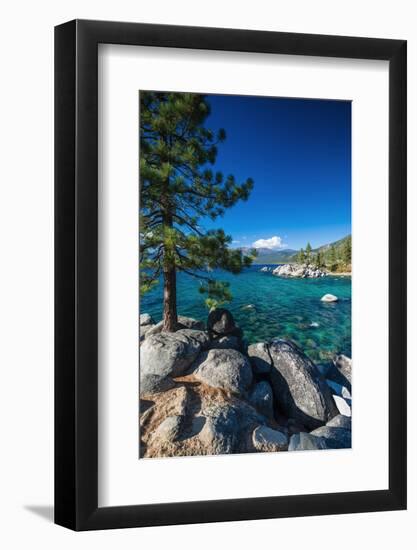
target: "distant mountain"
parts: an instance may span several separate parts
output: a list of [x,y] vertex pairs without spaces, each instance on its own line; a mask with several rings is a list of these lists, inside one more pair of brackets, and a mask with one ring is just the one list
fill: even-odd
[[[253,263],[257,265],[264,264],[272,264],[285,263],[289,261],[298,251],[291,249],[274,250],[267,248],[258,248],[257,250],[258,254]],[[244,252],[248,252],[251,248],[242,248],[241,250]]]
[[343,238],[328,244],[323,245],[319,248],[313,249],[313,252],[316,253],[319,251],[324,253],[329,250],[333,246],[335,247],[336,251],[337,252],[342,249],[343,246],[346,241],[350,238],[351,238],[351,235],[347,235],[347,236]]

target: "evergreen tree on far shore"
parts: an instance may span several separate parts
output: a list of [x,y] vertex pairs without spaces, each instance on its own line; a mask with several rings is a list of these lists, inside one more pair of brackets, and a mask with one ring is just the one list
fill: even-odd
[[312,259],[312,248],[310,242],[308,242],[306,246],[306,261],[308,264],[311,263]]
[[347,268],[351,263],[352,253],[351,236],[350,236],[344,241],[342,249],[342,260],[344,264]]
[[309,263],[320,269],[323,268],[334,272],[341,271],[351,271],[352,251],[352,242],[351,235],[350,235],[330,245],[320,247],[314,251],[311,247],[311,244],[308,242],[305,249],[301,248],[293,257],[293,261],[302,264]]
[[298,253],[297,258],[298,263],[303,264],[305,262],[306,258],[303,248],[302,247]]
[[336,271],[337,267],[337,258],[336,249],[334,245],[331,245],[328,258],[329,269],[332,271]]
[[321,268],[324,267],[324,264],[322,256],[320,252],[320,250],[318,250],[316,255],[315,262],[317,268]]

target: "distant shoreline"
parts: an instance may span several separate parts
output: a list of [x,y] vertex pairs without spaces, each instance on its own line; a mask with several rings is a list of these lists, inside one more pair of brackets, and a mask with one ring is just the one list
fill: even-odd
[[258,265],[279,265],[294,264],[298,262],[284,262],[280,263],[274,262],[269,264],[268,262],[264,262],[260,264],[258,264],[254,262],[252,262],[252,264],[253,266]]

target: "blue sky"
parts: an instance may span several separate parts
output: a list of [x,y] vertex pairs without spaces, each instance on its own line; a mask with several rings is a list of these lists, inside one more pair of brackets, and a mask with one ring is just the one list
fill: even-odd
[[213,130],[224,128],[228,139],[220,146],[214,169],[222,171],[224,175],[233,174],[239,182],[251,176],[256,183],[248,201],[239,203],[212,223],[205,220],[203,224],[206,228],[221,227],[234,238],[233,246],[266,245],[272,249],[287,248],[298,249],[310,241],[313,248],[343,237],[351,232],[351,102],[340,101],[234,96],[208,95],[212,110],[205,124]]

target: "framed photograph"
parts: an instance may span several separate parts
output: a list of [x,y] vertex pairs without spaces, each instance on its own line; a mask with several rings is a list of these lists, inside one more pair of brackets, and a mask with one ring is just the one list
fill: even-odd
[[406,41],[396,40],[75,20],[55,28],[55,251],[56,265],[55,392],[55,523],[76,530],[84,530],[406,509]]

